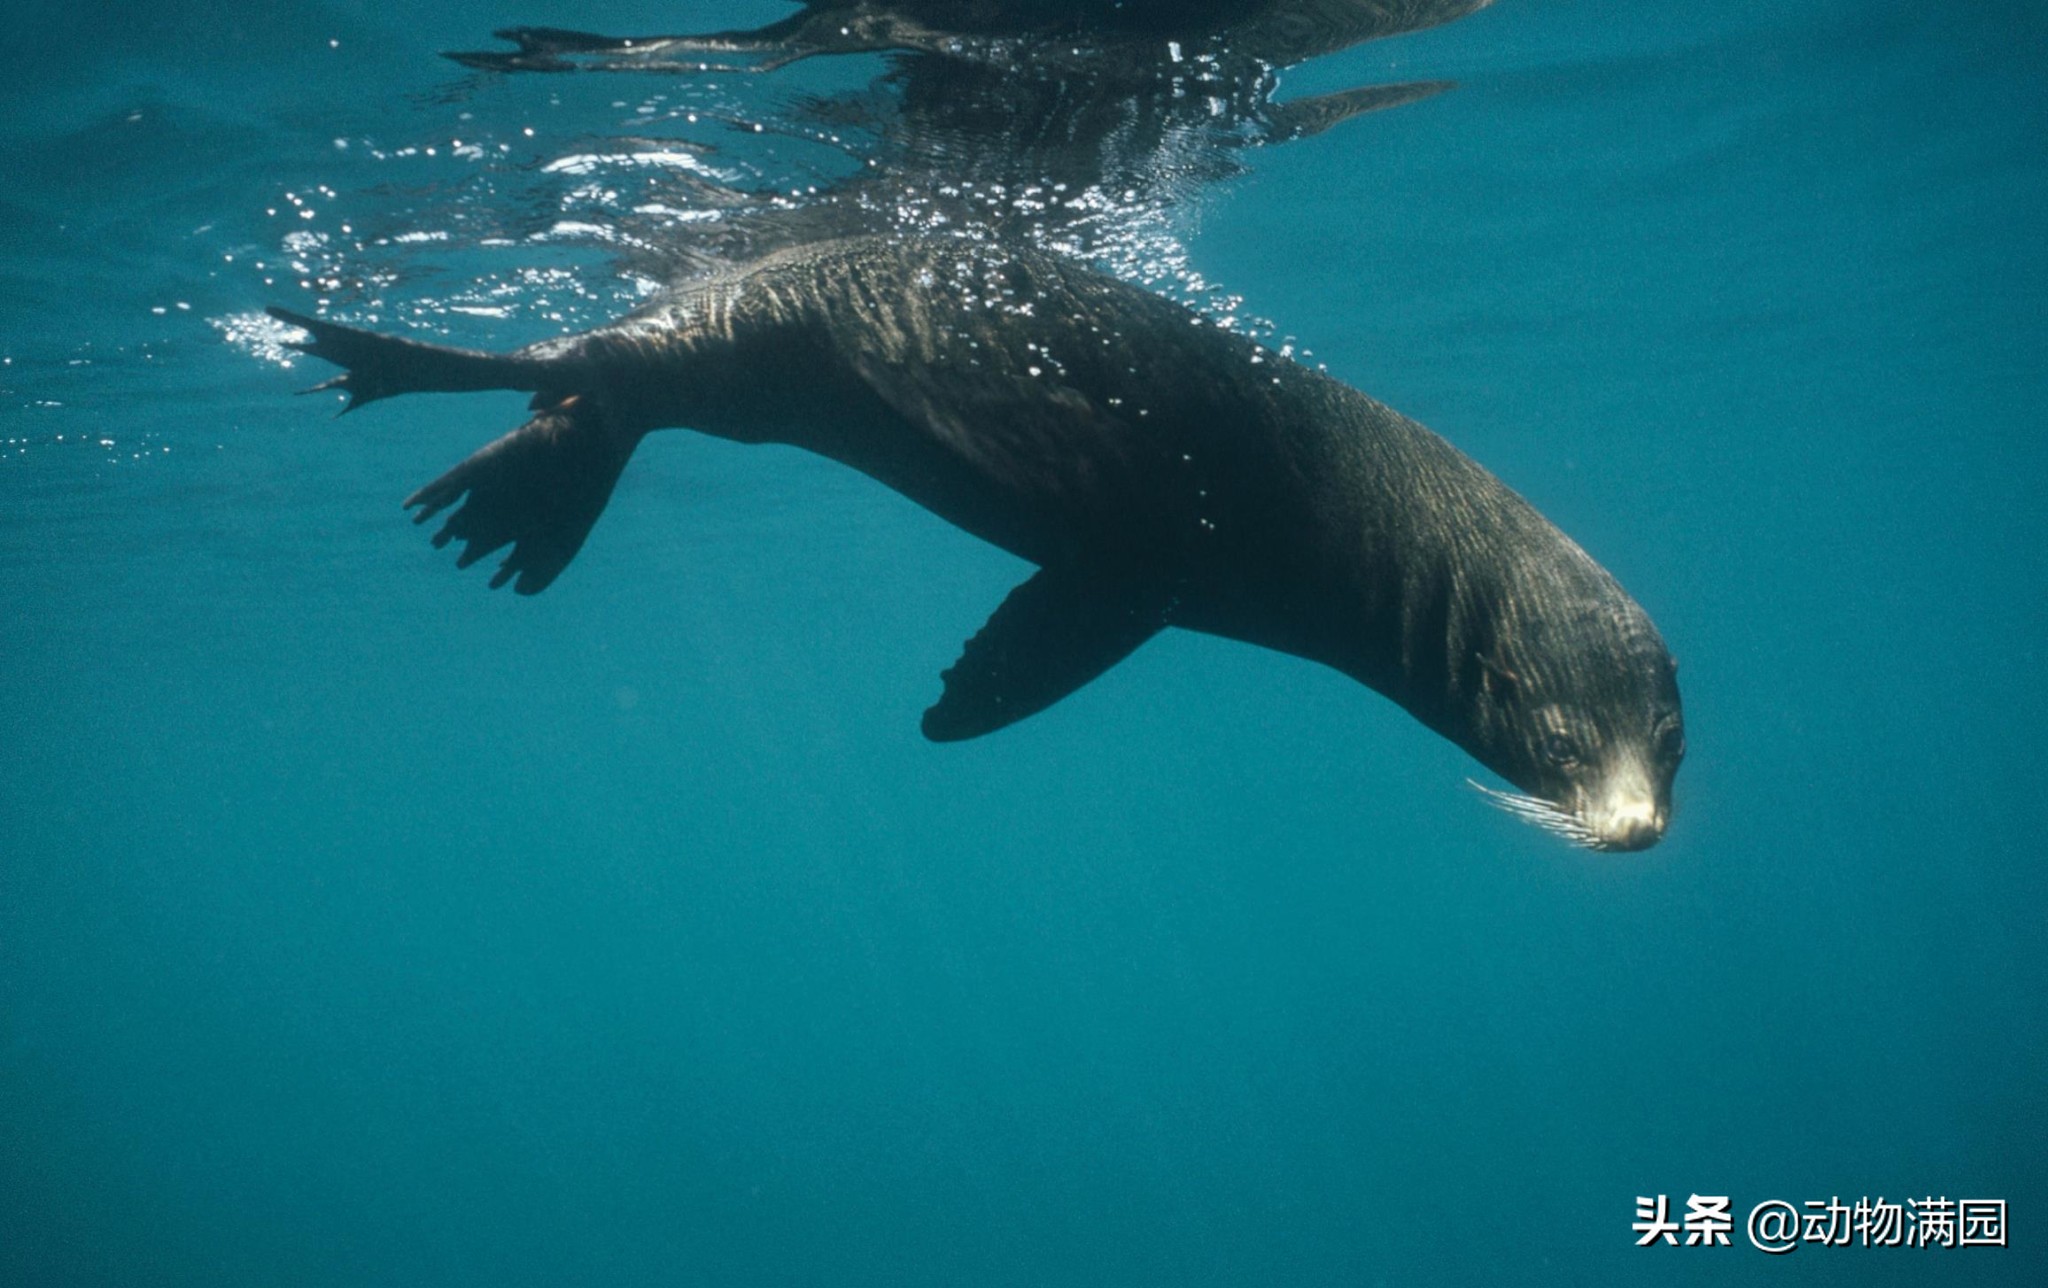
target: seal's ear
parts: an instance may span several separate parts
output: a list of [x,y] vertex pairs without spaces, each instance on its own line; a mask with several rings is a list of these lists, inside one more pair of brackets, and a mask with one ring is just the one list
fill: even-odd
[[1481,670],[1481,685],[1484,691],[1499,701],[1510,701],[1518,695],[1521,685],[1520,677],[1504,663],[1497,658],[1483,651],[1475,651],[1474,656]]

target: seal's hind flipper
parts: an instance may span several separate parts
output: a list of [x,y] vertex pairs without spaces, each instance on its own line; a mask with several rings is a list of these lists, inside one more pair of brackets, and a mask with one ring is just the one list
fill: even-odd
[[265,311],[275,319],[310,333],[310,341],[291,343],[289,347],[345,368],[345,373],[304,392],[340,389],[349,396],[344,412],[382,398],[413,392],[468,392],[503,389],[538,391],[542,364],[528,360],[424,343],[366,331],[272,306]]
[[[518,71],[765,72],[820,53],[857,51],[885,47],[859,41],[839,18],[822,25],[813,13],[803,12],[761,28],[695,34],[612,37],[585,31],[548,27],[516,27],[493,31],[494,37],[516,44],[515,51],[444,51],[443,56],[465,66],[488,71]],[[746,63],[713,62],[706,55],[739,55],[759,60]],[[819,40],[810,29],[828,31],[837,39]]]
[[519,48],[511,52],[487,51],[444,51],[442,56],[463,65],[481,70],[562,72],[578,70],[578,66],[563,55],[615,52],[632,48],[634,41],[610,38],[594,33],[550,27],[519,27],[495,30],[493,37],[514,43]]
[[466,568],[509,543],[513,547],[489,583],[494,589],[513,579],[516,593],[532,595],[549,585],[574,557],[602,512],[641,435],[613,430],[592,399],[572,395],[539,411],[527,424],[486,446],[405,500],[406,508],[419,507],[414,522],[422,523],[468,494],[433,537],[436,548],[458,539],[466,543],[457,565]]
[[1095,578],[1069,570],[1045,568],[1014,589],[981,630],[966,645],[959,661],[943,674],[944,694],[923,716],[922,732],[933,741],[956,741],[987,734],[1047,708],[1108,670],[1165,626],[1167,596],[1118,580]]

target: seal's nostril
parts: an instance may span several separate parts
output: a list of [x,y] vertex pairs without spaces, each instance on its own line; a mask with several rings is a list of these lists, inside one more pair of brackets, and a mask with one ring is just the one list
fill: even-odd
[[1649,848],[1661,840],[1662,830],[1652,818],[1648,817],[1631,816],[1617,819],[1610,833],[1610,843],[1616,850],[1635,851]]
[[1661,839],[1664,829],[1654,801],[1643,798],[1621,800],[1611,806],[1604,820],[1594,820],[1594,830],[1601,837],[1604,848],[1625,851],[1635,851],[1649,848]]

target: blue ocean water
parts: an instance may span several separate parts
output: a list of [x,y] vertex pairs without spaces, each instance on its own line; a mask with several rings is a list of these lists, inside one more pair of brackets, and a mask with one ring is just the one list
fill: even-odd
[[[1446,434],[1575,535],[1652,612],[1682,664],[1691,745],[1670,837],[1639,856],[1579,852],[1483,806],[1465,755],[1335,672],[1207,637],[1169,633],[1057,708],[981,742],[937,747],[916,729],[942,669],[1025,568],[873,484],[810,456],[664,433],[642,448],[584,554],[545,595],[490,594],[405,523],[398,499],[522,417],[515,394],[397,400],[339,420],[251,320],[266,303],[311,308],[333,271],[343,312],[497,348],[613,315],[645,288],[594,227],[630,204],[571,161],[672,112],[774,106],[769,78],[511,77],[480,84],[435,56],[517,22],[639,32],[755,25],[788,12],[778,3],[101,5],[15,0],[16,58],[0,96],[0,1282],[11,1284],[2030,1284],[2048,1281],[2048,890],[2040,825],[2048,304],[2048,20],[2024,6],[1504,0],[1465,20],[1288,69],[1282,98],[1410,79],[1456,78],[1457,90],[1240,157],[1174,212],[1187,263],[1343,378]],[[2004,1198],[2010,1247],[1755,1250],[1739,1221],[1757,1202]],[[1730,1195],[1733,1247],[1635,1247],[1637,1196]],[[777,181],[833,169],[792,140],[719,155]],[[792,86],[857,89],[884,65],[876,57],[789,67]]]

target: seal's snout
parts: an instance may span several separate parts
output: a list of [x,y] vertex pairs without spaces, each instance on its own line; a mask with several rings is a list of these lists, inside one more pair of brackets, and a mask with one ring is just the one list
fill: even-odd
[[1648,794],[1627,793],[1610,799],[1594,816],[1586,820],[1598,848],[1616,851],[1641,851],[1657,844],[1663,836],[1668,820],[1668,813],[1659,809],[1654,798]]

